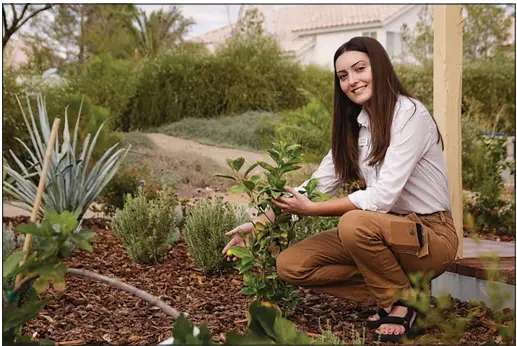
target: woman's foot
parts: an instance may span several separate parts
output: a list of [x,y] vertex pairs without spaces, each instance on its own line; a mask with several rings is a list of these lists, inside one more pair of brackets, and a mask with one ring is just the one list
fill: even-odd
[[[408,323],[386,323],[382,324],[376,329],[375,333],[379,335],[388,335],[399,336],[407,333],[412,328],[414,323],[417,316],[417,312],[413,309],[398,305],[394,305],[390,313],[389,312],[389,317],[401,318],[401,322],[404,320]],[[409,316],[408,312],[411,310],[413,316]]]
[[388,316],[392,308],[390,306],[389,308],[382,309],[384,308],[378,308],[377,313],[367,318],[366,325],[368,329],[374,329],[378,327],[382,322],[382,320]]
[[381,308],[380,308],[378,313],[375,313],[375,314],[368,317],[367,321],[376,322],[374,321],[379,321],[381,317],[380,318],[379,312],[382,313],[380,309],[384,310],[386,313],[386,317],[391,311],[392,307],[391,307],[383,309]]

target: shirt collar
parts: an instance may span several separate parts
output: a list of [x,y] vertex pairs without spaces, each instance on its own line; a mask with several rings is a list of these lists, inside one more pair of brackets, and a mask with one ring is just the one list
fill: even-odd
[[364,107],[363,107],[357,118],[357,122],[362,126],[365,127],[369,127],[369,116],[367,112]]

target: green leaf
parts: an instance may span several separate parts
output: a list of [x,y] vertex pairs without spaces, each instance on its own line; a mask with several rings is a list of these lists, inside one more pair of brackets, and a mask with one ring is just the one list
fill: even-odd
[[230,179],[234,181],[237,181],[237,179],[232,176],[221,174],[216,174],[213,176],[227,179]]
[[19,225],[16,229],[16,231],[27,234],[31,234],[34,236],[38,236],[45,237],[45,233],[43,229],[39,224],[31,222],[28,223]]
[[258,162],[255,163],[248,167],[249,168],[245,171],[244,175],[245,179],[249,173],[255,168],[258,166]]
[[257,164],[261,166],[263,168],[270,172],[272,172],[276,169],[273,166],[267,163],[262,161],[258,161]]
[[65,210],[59,214],[54,211],[49,211],[45,213],[44,220],[48,222],[52,225],[60,225],[62,233],[68,233],[74,231],[77,227],[79,223],[75,214]]
[[292,345],[295,344],[304,344],[308,345],[311,344],[311,340],[306,334],[297,331],[294,324],[290,321],[284,318],[280,317],[275,320],[274,327],[275,332],[277,337],[276,343],[285,345],[288,344]]
[[234,185],[229,189],[229,193],[247,193],[250,191],[245,187],[247,186],[241,185]]
[[2,323],[3,327],[3,334],[13,329],[21,326],[32,319],[37,317],[42,308],[46,305],[49,299],[38,301],[28,301],[20,308],[12,306],[3,309]]
[[277,318],[280,314],[278,310],[271,306],[264,305],[257,301],[255,301],[250,304],[249,308],[249,318],[251,319],[249,327],[253,334],[260,336],[265,336],[272,339],[272,340],[276,340],[276,333],[274,329],[274,325]]
[[256,335],[255,334],[251,335],[240,335],[230,331],[227,333],[226,338],[225,345],[258,345],[273,344],[274,341],[264,336]]
[[275,191],[271,191],[271,194],[274,199],[278,199],[282,194],[282,192]]
[[239,246],[232,246],[230,249],[230,250],[234,256],[236,256],[242,259],[246,257],[251,257],[251,253],[249,249],[250,248],[247,248]]
[[255,183],[251,181],[247,180],[243,181],[243,183],[249,191],[253,191],[253,190],[255,187]]
[[22,270],[19,266],[20,263],[26,253],[26,251],[14,251],[3,263],[3,279],[4,279],[15,276]]
[[184,344],[187,335],[193,335],[193,331],[194,327],[193,323],[186,318],[182,315],[180,315],[178,319],[175,321],[173,329],[174,344]]
[[306,189],[308,193],[308,194],[312,193],[317,186],[318,184],[318,179],[311,179],[307,185]]
[[245,161],[246,160],[242,157],[236,158],[238,159],[233,160],[232,168],[237,172],[238,172],[243,165]]
[[243,287],[241,290],[241,293],[247,295],[252,295],[256,294],[256,288],[255,288],[251,286],[247,287]]

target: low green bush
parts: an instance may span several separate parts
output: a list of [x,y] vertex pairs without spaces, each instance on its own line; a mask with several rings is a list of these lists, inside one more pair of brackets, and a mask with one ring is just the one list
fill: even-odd
[[334,228],[336,228],[339,222],[339,217],[304,217],[295,223],[293,229],[294,239],[290,242],[290,246],[291,246],[300,241],[322,232]]
[[142,188],[143,193],[148,200],[155,200],[158,196],[157,192],[162,189],[162,185],[153,179],[150,169],[147,165],[143,165],[123,163],[115,175],[105,188],[99,197],[99,200],[102,204],[101,210],[108,216],[114,215],[117,209],[123,209],[125,204],[125,198],[128,193],[134,197],[138,194],[139,188]]
[[325,107],[320,103],[313,101],[307,105],[296,110],[290,111],[282,112],[278,118],[272,118],[272,123],[267,126],[273,129],[273,137],[265,142],[281,142],[296,143],[301,145],[303,149],[304,159],[307,162],[319,163],[323,157],[327,154],[330,148],[331,140],[331,135],[332,117]]
[[249,216],[243,207],[237,206],[223,201],[221,197],[215,199],[201,199],[193,206],[188,208],[186,214],[183,231],[184,237],[190,253],[193,257],[196,264],[199,268],[206,272],[211,272],[222,267],[224,263],[223,255],[220,253],[229,240],[224,234],[241,224],[249,221]]
[[262,148],[262,141],[261,134],[257,129],[262,120],[273,115],[272,113],[250,111],[239,115],[223,116],[215,119],[197,118],[185,118],[179,121],[157,128],[150,130],[154,132],[160,132],[168,135],[191,139],[204,144],[213,145],[252,150],[258,150]]
[[171,188],[165,187],[157,192],[158,197],[152,200],[147,198],[143,188],[139,188],[137,196],[133,197],[129,194],[126,197],[124,209],[116,212],[112,222],[115,233],[120,239],[127,250],[132,260],[138,263],[143,264],[160,263],[163,259],[169,247],[179,239],[179,233],[176,209],[179,204],[175,191]]

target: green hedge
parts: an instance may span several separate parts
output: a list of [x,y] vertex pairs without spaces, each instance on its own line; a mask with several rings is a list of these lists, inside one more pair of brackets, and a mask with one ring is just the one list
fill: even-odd
[[130,60],[121,60],[112,58],[109,54],[104,56],[96,56],[83,65],[79,67],[79,72],[70,78],[70,89],[76,93],[82,95],[87,95],[95,105],[100,106],[108,110],[110,122],[110,128],[117,128],[121,127],[121,116],[131,97],[134,95],[136,86],[136,76],[137,64]]
[[138,78],[136,93],[124,115],[123,130],[138,129],[159,126],[189,117],[197,117],[208,118],[228,114],[242,113],[248,111],[278,111],[288,109],[295,109],[305,104],[307,100],[300,88],[302,81],[302,70],[299,64],[284,56],[274,41],[249,42],[235,39],[231,44],[212,55],[193,55],[181,50],[145,63]]
[[[462,113],[465,114],[474,110],[480,115],[479,121],[486,126],[484,130],[494,130],[511,134],[515,133],[515,59],[501,59],[499,60],[489,61],[467,64],[463,66],[462,83]],[[433,65],[423,66],[399,65],[394,67],[403,85],[418,98],[432,111],[433,91]],[[498,117],[498,122],[494,128],[496,117]]]

